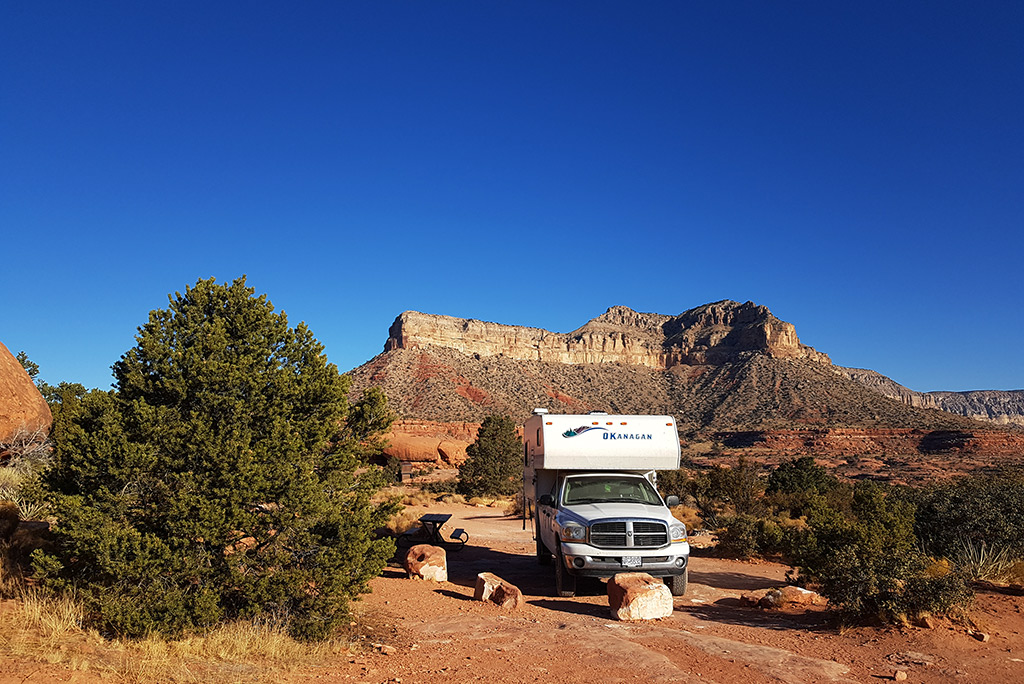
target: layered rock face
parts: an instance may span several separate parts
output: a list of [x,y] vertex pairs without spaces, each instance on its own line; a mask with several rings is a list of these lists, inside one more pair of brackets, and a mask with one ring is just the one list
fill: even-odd
[[0,443],[8,442],[18,431],[47,433],[52,421],[50,409],[28,374],[18,361],[2,343],[0,343]]
[[409,311],[401,314],[390,328],[384,351],[432,346],[456,350],[464,354],[515,360],[568,364],[619,363],[663,370],[682,364],[695,365],[726,363],[744,352],[757,352],[778,359],[807,359],[828,363],[828,357],[799,342],[793,325],[775,318],[766,307],[754,304],[723,301],[696,308],[675,316],[636,312],[626,307],[616,306],[573,332],[562,334],[535,328],[506,325]]
[[932,408],[974,419],[1005,425],[1017,425],[1024,426],[1024,390],[1001,391],[995,390],[981,390],[958,392],[937,391],[929,392],[920,392],[912,390],[875,371],[864,369],[836,367],[846,376],[888,397],[896,399],[908,405],[923,408]]

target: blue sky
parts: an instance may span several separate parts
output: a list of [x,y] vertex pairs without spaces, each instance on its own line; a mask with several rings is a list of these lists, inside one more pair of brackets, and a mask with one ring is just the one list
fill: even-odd
[[920,390],[1024,389],[1024,309],[1020,264],[1024,246],[1024,5],[1018,2],[709,3],[669,2],[26,2],[5,2],[0,10],[0,230],[6,250],[0,273],[0,342],[40,363],[43,379],[108,387],[111,366],[134,342],[135,329],[174,292],[202,278],[233,279],[243,274],[294,322],[306,321],[341,370],[351,369],[380,352],[395,315],[409,309],[568,332],[615,304],[669,315],[720,299],[753,300],[794,324],[801,339],[844,365],[871,368]]

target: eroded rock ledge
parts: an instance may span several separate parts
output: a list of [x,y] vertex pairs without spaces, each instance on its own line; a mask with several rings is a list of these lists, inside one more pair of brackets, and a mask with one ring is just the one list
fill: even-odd
[[620,363],[664,370],[680,364],[697,365],[727,363],[745,352],[761,353],[773,358],[806,359],[829,364],[828,356],[800,343],[793,325],[777,318],[764,306],[726,300],[695,308],[676,316],[637,312],[622,306],[616,306],[572,332],[563,334],[536,328],[516,326],[409,311],[400,314],[391,327],[384,351],[434,346],[456,350],[465,354],[485,357],[500,356],[516,360],[571,364]]

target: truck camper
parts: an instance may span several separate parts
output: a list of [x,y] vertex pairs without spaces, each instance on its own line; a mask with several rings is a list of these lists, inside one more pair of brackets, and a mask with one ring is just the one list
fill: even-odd
[[524,511],[533,521],[538,563],[546,566],[554,561],[556,593],[566,598],[575,595],[577,577],[609,578],[620,572],[638,571],[662,578],[676,597],[684,594],[687,586],[689,549],[685,525],[673,517],[668,507],[679,503],[675,496],[664,501],[656,489],[656,470],[678,469],[680,462],[680,444],[674,419],[670,416],[638,415],[613,415],[597,412],[581,415],[554,415],[538,408],[524,426]]

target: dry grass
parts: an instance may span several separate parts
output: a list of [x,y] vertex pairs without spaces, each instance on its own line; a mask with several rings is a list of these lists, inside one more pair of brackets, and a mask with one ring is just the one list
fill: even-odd
[[384,528],[392,535],[398,535],[402,534],[418,523],[419,514],[413,511],[403,510],[394,516]]
[[341,640],[306,644],[288,637],[283,623],[271,621],[230,623],[174,642],[154,636],[140,641],[105,640],[94,630],[83,629],[83,612],[80,604],[71,598],[48,598],[37,592],[27,590],[19,601],[7,601],[0,613],[0,657],[19,657],[41,663],[58,664],[76,671],[88,670],[111,675],[118,681],[145,684],[162,682],[279,682],[282,675],[319,664],[349,651],[351,643]]

